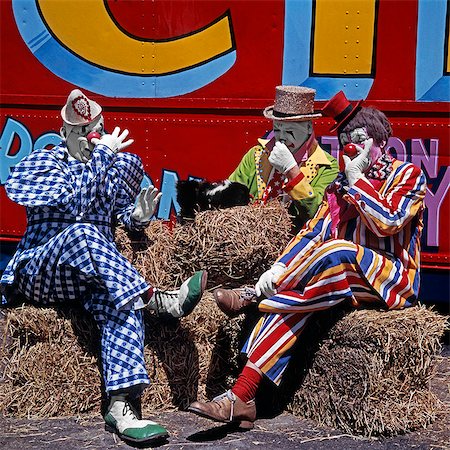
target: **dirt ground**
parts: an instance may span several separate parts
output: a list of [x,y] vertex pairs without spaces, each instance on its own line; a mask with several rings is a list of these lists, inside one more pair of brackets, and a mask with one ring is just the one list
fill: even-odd
[[[381,439],[370,439],[352,436],[333,429],[319,426],[312,421],[299,419],[288,413],[284,413],[274,418],[257,420],[254,431],[240,432],[231,426],[218,424],[186,412],[179,411],[155,415],[150,418],[164,425],[169,430],[170,436],[168,440],[149,446],[139,448],[155,448],[179,450],[186,449],[216,449],[220,450],[261,449],[267,450],[316,449],[376,450],[413,449],[421,450],[442,449],[450,449],[450,345],[445,345],[432,384],[432,389],[442,402],[442,408],[436,421],[426,429],[417,430],[404,435]],[[98,416],[75,418],[56,418],[43,420],[0,418],[0,449],[11,450],[83,450],[131,449],[132,447],[104,429],[103,420]]]

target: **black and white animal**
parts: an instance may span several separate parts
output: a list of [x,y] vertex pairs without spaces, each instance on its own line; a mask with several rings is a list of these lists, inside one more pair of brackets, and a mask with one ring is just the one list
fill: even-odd
[[176,191],[177,189],[177,200],[181,209],[179,214],[181,218],[194,218],[196,212],[220,208],[225,208],[242,205],[247,205],[250,200],[250,196],[248,187],[240,183],[226,180],[218,182],[213,182],[193,180],[182,180],[177,182]]

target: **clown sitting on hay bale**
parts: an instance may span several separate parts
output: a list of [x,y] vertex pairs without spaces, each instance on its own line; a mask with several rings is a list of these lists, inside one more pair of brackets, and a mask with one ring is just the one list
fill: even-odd
[[27,208],[27,230],[1,279],[2,291],[2,303],[14,301],[19,296],[30,302],[42,305],[60,303],[67,304],[78,303],[94,317],[100,332],[101,359],[104,388],[108,395],[109,405],[104,418],[107,429],[131,441],[144,442],[168,437],[165,428],[153,422],[140,419],[132,404],[150,382],[144,362],[144,332],[143,311],[147,309],[159,314],[178,318],[189,314],[198,303],[206,286],[207,273],[202,270],[189,277],[178,290],[164,291],[149,284],[119,252],[114,242],[113,227],[117,222],[132,230],[143,230],[148,226],[159,200],[158,190],[152,186],[140,190],[144,172],[139,156],[123,151],[134,142],[127,138],[129,132],[116,126],[111,134],[105,133],[102,108],[76,88],[70,94],[61,111],[63,122],[61,129],[62,142],[51,149],[37,149],[15,166],[5,185],[6,192],[11,200]]
[[[423,174],[414,166],[386,158],[382,151],[387,138],[380,139],[377,133],[384,128],[388,135],[390,128],[379,111],[373,114],[378,128],[355,122],[363,108],[354,108],[340,95],[327,106],[335,118],[341,108],[350,111],[340,123],[342,144],[348,137],[360,154],[354,159],[346,158],[344,172],[338,179],[341,184],[329,192],[314,219],[288,244],[291,225],[286,209],[277,202],[197,213],[193,222],[175,226],[172,231],[159,222],[151,222],[143,232],[130,233],[118,228],[116,235],[118,248],[138,270],[147,283],[171,290],[194,270],[208,267],[210,287],[234,287],[248,285],[245,290],[215,290],[215,300],[226,314],[237,316],[245,307],[255,314],[256,303],[265,314],[262,321],[278,321],[280,334],[268,333],[280,347],[270,346],[264,333],[255,339],[264,322],[255,325],[251,339],[266,344],[250,348],[250,361],[242,373],[237,349],[257,315],[225,320],[208,292],[193,312],[176,323],[163,323],[146,312],[144,360],[154,380],[142,397],[145,412],[181,407],[215,420],[236,422],[247,428],[251,428],[256,417],[254,398],[263,372],[279,382],[298,335],[303,332],[303,347],[316,350],[319,338],[326,336],[309,367],[301,387],[289,398],[291,412],[355,433],[370,434],[393,434],[427,425],[432,419],[438,404],[426,385],[432,374],[433,360],[438,351],[445,320],[431,311],[418,307],[386,312],[377,311],[412,306],[417,300],[418,278],[416,263],[424,185]],[[96,364],[98,332],[89,317],[74,309],[40,309],[27,306],[7,312],[7,338],[4,342],[2,359],[8,361],[2,373],[4,381],[0,401],[5,413],[12,415],[70,415],[93,410],[101,396],[100,386],[92,381],[92,374],[97,372]],[[310,319],[310,311],[332,306],[366,305],[368,300],[372,309],[356,311],[344,317],[319,337],[320,320]],[[400,278],[388,288],[396,304],[376,290],[381,279],[380,261],[389,264]],[[394,247],[388,260],[375,244],[393,223],[397,221],[390,238]],[[327,299],[307,297],[322,275],[327,277]],[[362,203],[374,199],[381,203],[388,216],[372,217]],[[303,375],[286,371],[285,383],[297,387]],[[212,402],[205,402],[237,379],[232,389]],[[325,257],[308,259],[304,255],[314,256],[319,246],[330,250]],[[401,229],[407,251],[401,253],[397,240]],[[342,267],[342,278],[333,280],[336,260]],[[371,248],[361,246],[362,236],[370,236]],[[399,421],[393,410],[405,412],[406,419]],[[325,209],[334,204],[335,214],[327,215]],[[389,195],[394,185],[401,196]],[[363,267],[371,256],[374,263],[369,268]],[[287,251],[271,266],[287,244]],[[352,232],[352,242],[341,240]],[[352,214],[340,214],[345,206]],[[418,232],[408,234],[415,225]],[[242,298],[243,292],[250,292],[250,296]],[[260,366],[262,358],[270,363]],[[290,312],[293,306],[302,310]]]

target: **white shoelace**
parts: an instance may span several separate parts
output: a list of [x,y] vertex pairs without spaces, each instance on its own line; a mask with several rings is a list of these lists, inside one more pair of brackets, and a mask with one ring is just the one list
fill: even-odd
[[243,301],[251,301],[256,300],[257,296],[256,297],[256,292],[254,288],[246,287],[245,287],[240,290],[239,295]]
[[234,394],[231,390],[229,390],[221,394],[213,399],[213,401],[218,403],[225,398],[226,398],[230,401],[231,405],[229,421],[231,422],[234,416],[234,405],[236,401],[236,398]]
[[138,420],[130,404],[126,401],[124,404],[124,406],[122,411],[123,417],[129,416],[128,417],[128,418],[134,421]]

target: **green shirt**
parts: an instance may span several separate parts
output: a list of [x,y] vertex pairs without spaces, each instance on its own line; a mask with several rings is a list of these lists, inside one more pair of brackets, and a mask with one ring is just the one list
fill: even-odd
[[[322,150],[318,144],[308,160],[312,159],[316,163],[318,168],[317,173],[309,183],[304,177],[293,189],[286,191],[291,198],[292,202],[290,207],[290,211],[294,216],[293,222],[299,227],[304,225],[306,221],[313,217],[322,201],[326,188],[336,177],[338,173],[338,164],[335,158]],[[247,186],[255,200],[261,200],[266,185],[269,180],[269,175],[271,171],[271,166],[268,160],[268,156],[264,149],[264,145],[266,141],[260,140],[260,144],[253,147],[246,153],[237,167],[229,177],[231,181],[239,182]],[[298,167],[302,168],[305,164],[304,163]]]

